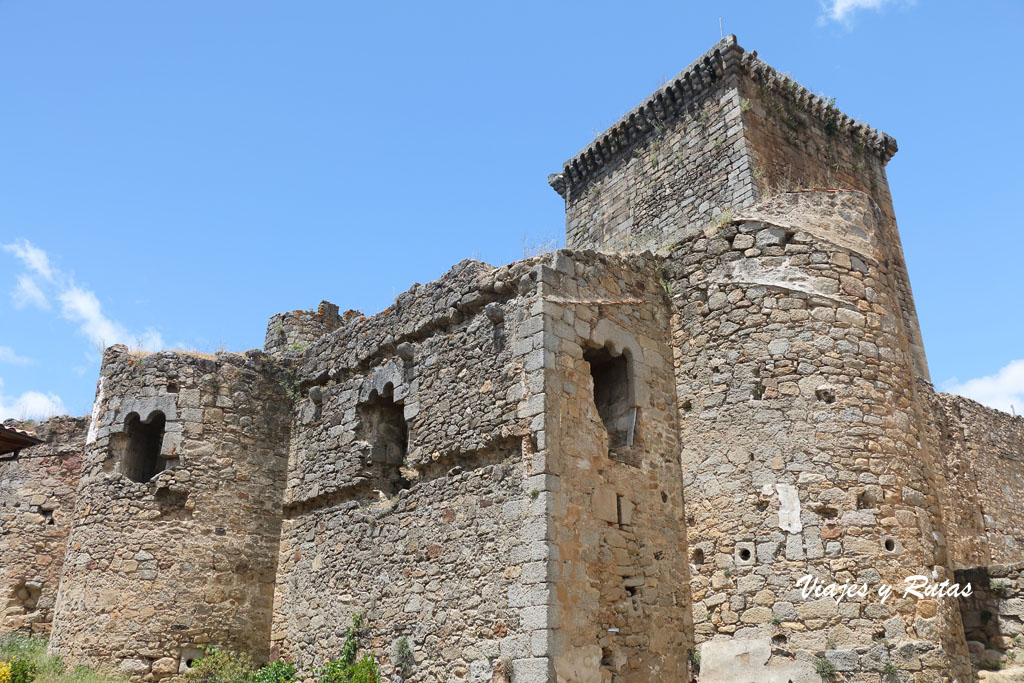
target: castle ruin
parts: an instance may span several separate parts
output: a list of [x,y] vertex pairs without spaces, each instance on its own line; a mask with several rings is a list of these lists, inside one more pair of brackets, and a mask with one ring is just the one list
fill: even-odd
[[[363,614],[362,645],[376,654],[391,681],[537,682],[819,682],[816,662],[827,661],[842,681],[971,681],[972,666],[998,655],[1024,627],[1024,420],[932,388],[885,172],[897,143],[771,69],[729,35],[610,128],[548,179],[566,204],[567,248],[500,267],[464,260],[435,282],[413,287],[370,318],[329,304],[272,317],[263,351],[207,354],[106,349],[91,417],[50,419],[36,430],[44,442],[0,463],[3,629],[49,633],[51,648],[73,660],[114,663],[137,679],[155,682],[185,672],[206,644],[292,660],[305,676],[338,654],[353,614]],[[799,578],[898,586],[914,574],[975,585],[972,598],[893,595],[889,600],[801,596]],[[411,645],[416,665],[397,667],[393,648],[402,637]]]

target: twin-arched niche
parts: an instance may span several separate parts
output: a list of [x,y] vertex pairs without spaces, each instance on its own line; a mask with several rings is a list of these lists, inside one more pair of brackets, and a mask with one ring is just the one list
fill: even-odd
[[167,460],[160,454],[166,425],[165,413],[158,410],[149,413],[144,421],[137,412],[130,412],[126,417],[124,423],[124,431],[111,435],[111,448],[121,473],[133,481],[140,483],[148,482],[157,474],[167,469]]

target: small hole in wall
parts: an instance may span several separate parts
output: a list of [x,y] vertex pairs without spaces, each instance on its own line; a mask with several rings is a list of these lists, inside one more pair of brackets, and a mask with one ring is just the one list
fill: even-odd
[[682,408],[684,412],[690,412],[692,409],[692,401],[688,399],[687,399],[682,402]]
[[56,525],[53,517],[53,509],[41,509],[40,512],[44,519],[44,524],[49,525]]
[[628,595],[631,596],[636,596],[637,592],[637,587],[633,586],[626,586],[625,589]]
[[827,404],[831,404],[835,402],[836,398],[834,388],[828,385],[821,385],[815,389],[815,395],[817,399],[826,403]]
[[663,491],[661,493],[662,502],[665,503],[667,503],[668,498],[667,494]]
[[788,245],[793,239],[795,235],[795,231],[785,231],[781,246],[784,247]]
[[895,549],[895,541],[891,538],[887,538],[884,542],[884,547],[887,552],[893,552]]
[[613,658],[611,650],[609,647],[602,647],[602,653],[601,666],[604,667],[609,668],[613,666]]
[[815,511],[824,519],[834,519],[838,517],[838,509],[827,505],[822,505]]
[[752,398],[755,400],[762,400],[765,392],[765,388],[763,384],[759,381],[754,384],[752,391]]
[[179,388],[177,383],[172,381],[173,382],[168,382],[166,389],[167,393],[179,393]]
[[773,636],[771,640],[773,645],[780,646],[787,644],[787,635],[779,633]]
[[704,565],[704,551],[698,548],[694,550],[693,555],[693,561],[695,565]]
[[185,663],[186,667],[191,668],[193,667],[195,660],[193,659],[187,659]]
[[751,557],[751,553],[749,549],[745,548],[741,548],[739,551],[739,556],[742,561],[749,561]]

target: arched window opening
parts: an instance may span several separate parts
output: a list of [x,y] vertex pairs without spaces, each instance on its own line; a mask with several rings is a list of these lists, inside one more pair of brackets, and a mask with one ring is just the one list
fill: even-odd
[[367,464],[371,466],[376,479],[374,486],[389,496],[397,494],[400,490],[409,488],[411,484],[402,473],[402,468],[406,463],[409,439],[408,426],[404,416],[403,404],[394,400],[394,386],[389,382],[379,392],[375,390],[371,391],[366,401],[357,407],[360,422],[358,430],[362,441],[369,445],[369,456]]
[[137,413],[131,413],[126,420],[124,436],[120,441],[123,449],[121,456],[121,473],[135,482],[144,483],[149,481],[157,474],[165,470],[167,465],[166,460],[160,456],[166,420],[162,412],[154,410],[144,422]]
[[589,364],[593,383],[593,400],[609,438],[609,448],[614,448],[632,445],[636,416],[636,410],[633,404],[630,386],[630,372],[627,354],[613,355],[607,347],[596,348],[585,351],[584,360]]

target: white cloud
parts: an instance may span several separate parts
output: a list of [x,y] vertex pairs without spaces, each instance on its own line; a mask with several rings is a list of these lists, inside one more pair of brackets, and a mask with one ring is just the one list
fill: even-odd
[[15,308],[21,308],[30,305],[46,310],[50,309],[48,293],[41,288],[40,283],[61,303],[61,316],[78,324],[79,331],[97,346],[124,344],[130,347],[148,350],[158,350],[164,347],[163,339],[157,331],[150,329],[140,332],[133,331],[103,313],[101,304],[95,293],[74,283],[71,277],[53,266],[46,252],[26,240],[22,240],[1,246],[4,250],[16,256],[30,272],[19,275],[17,287],[12,292]]
[[878,11],[887,5],[893,4],[900,0],[828,0],[822,3],[826,13],[827,19],[841,23],[848,23],[853,13],[857,11],[866,9]]
[[21,260],[28,268],[44,278],[46,280],[52,282],[55,280],[56,274],[50,263],[46,252],[34,246],[27,239],[23,239],[18,242],[3,245],[3,249],[13,254]]
[[36,391],[27,391],[16,397],[3,394],[3,383],[0,379],[0,421],[12,418],[20,420],[33,419],[42,419],[66,413],[65,407],[60,397],[52,393],[44,393]]
[[31,363],[31,359],[17,354],[12,348],[5,346],[0,346],[0,363],[4,363],[18,365],[23,365]]
[[22,274],[18,276],[18,284],[11,294],[15,309],[21,309],[31,305],[43,310],[49,310],[50,306],[48,299],[32,277],[26,274]]
[[72,285],[58,295],[62,305],[62,316],[79,324],[79,328],[93,343],[104,347],[119,343],[148,350],[158,350],[164,345],[160,334],[152,330],[147,330],[142,333],[132,333],[119,323],[110,319],[103,314],[100,302],[93,292]]
[[993,408],[1009,412],[1013,409],[1018,415],[1024,412],[1024,358],[1012,361],[998,370],[995,374],[972,379],[962,382],[954,378],[943,383],[942,390],[961,395]]

